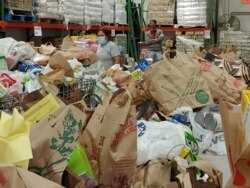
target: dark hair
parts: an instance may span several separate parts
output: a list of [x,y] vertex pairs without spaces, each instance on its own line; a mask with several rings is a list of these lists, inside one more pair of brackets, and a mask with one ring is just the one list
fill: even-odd
[[152,22],[156,24],[157,24],[157,21],[155,19],[151,19],[153,20],[150,20],[150,24]]
[[111,36],[111,31],[110,30],[102,29],[101,29],[97,32],[101,32],[100,31],[104,33],[107,37],[109,40]]

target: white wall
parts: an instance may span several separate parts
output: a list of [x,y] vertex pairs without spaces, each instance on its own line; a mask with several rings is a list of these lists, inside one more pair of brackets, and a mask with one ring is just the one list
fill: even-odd
[[249,12],[249,15],[238,15],[236,16],[240,19],[241,25],[241,30],[244,31],[250,31],[250,4],[243,4],[242,5],[241,0],[218,0],[219,2],[219,14],[220,16],[224,14],[228,14],[228,4],[229,6],[229,13],[234,12]]

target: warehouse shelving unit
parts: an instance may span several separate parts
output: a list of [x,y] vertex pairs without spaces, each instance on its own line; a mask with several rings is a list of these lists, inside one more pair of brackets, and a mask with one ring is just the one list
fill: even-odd
[[[166,27],[159,27],[159,29],[160,29],[164,32],[202,32],[208,30],[209,30],[211,29],[203,27],[187,28],[182,28]],[[149,30],[149,28],[142,28],[142,32],[145,32]]]
[[124,32],[128,32],[129,31],[129,27],[123,26],[88,26],[73,24],[69,24],[68,26],[64,24],[59,24],[41,23],[35,23],[17,22],[12,22],[0,21],[0,27],[1,29],[12,28],[21,28],[28,29],[36,27],[34,26],[39,26],[43,29],[48,29],[69,30],[91,30],[95,31],[101,29],[99,28],[104,28],[108,30],[112,30]]

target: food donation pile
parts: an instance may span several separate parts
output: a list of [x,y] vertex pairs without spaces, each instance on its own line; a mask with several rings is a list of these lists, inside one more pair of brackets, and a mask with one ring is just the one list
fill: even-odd
[[[125,70],[119,65],[114,65],[108,70],[103,70],[93,49],[89,49],[75,44],[70,37],[65,37],[60,50],[49,43],[36,48],[25,42],[18,42],[11,38],[0,39],[0,70],[0,106],[1,110],[0,127],[0,185],[4,187],[44,187],[48,188],[65,187],[75,188],[106,187],[130,187],[137,188],[148,187],[187,188],[192,187],[197,188],[204,187],[219,188],[225,185],[239,187],[250,187],[249,175],[250,171],[247,167],[250,159],[249,138],[249,116],[250,92],[247,88],[249,76],[249,67],[247,63],[237,57],[232,49],[213,49],[208,52],[201,49],[187,53],[178,53],[172,60],[165,57],[162,61],[151,64],[142,58],[135,66],[126,65],[129,70]],[[228,155],[228,161],[222,161],[230,166],[231,174],[229,179],[222,180],[223,170],[212,165],[206,158],[212,158],[211,163],[218,157]]]

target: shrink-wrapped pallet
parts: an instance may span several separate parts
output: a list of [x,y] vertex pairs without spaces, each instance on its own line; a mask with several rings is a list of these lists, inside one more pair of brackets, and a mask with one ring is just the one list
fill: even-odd
[[114,11],[115,5],[115,0],[103,0],[102,3],[102,22],[110,23],[114,23],[114,19],[115,15]]
[[150,20],[157,20],[157,24],[160,25],[173,25],[174,16],[175,10],[175,0],[149,0],[148,3],[148,12],[147,19],[149,24]]
[[206,26],[207,26],[207,1],[205,0],[177,0],[177,21],[179,26],[187,27]]

